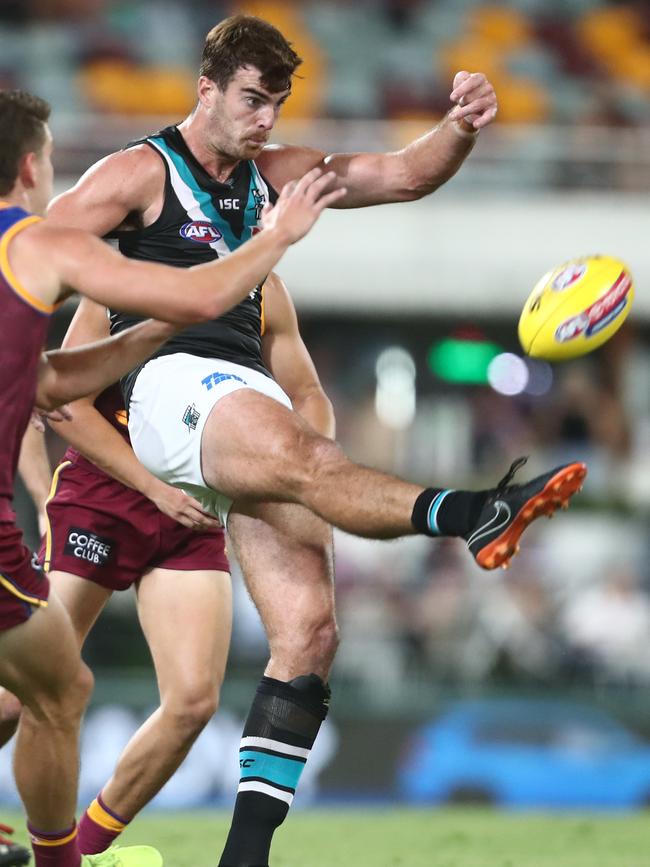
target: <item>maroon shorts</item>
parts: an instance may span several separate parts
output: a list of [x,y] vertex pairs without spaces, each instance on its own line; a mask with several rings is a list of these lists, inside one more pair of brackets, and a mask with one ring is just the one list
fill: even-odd
[[126,590],[145,573],[154,568],[188,571],[216,570],[229,572],[230,568],[225,552],[225,534],[221,528],[203,532],[192,531],[164,514],[147,498],[81,461],[61,463],[55,472],[54,491],[46,506],[49,527],[41,546],[39,558],[46,571],[62,571],[86,578],[108,589]]
[[0,631],[9,629],[26,621],[36,608],[46,606],[49,595],[49,580],[42,570],[35,568],[32,563],[33,555],[22,543],[22,534],[13,522],[1,522],[0,527]]

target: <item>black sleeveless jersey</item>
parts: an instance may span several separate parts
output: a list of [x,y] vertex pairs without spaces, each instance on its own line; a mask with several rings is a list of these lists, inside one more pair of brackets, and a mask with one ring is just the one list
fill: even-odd
[[[134,231],[115,232],[120,252],[129,258],[152,261],[179,267],[189,267],[224,257],[248,240],[259,230],[263,205],[277,200],[277,193],[260,173],[254,161],[241,161],[225,183],[214,180],[193,156],[176,126],[171,126],[154,135],[133,143],[128,147],[145,143],[158,153],[164,164],[166,173],[163,208],[154,224]],[[262,314],[262,288],[259,284],[242,303],[219,318],[188,327],[165,343],[152,357],[182,352],[204,357],[223,359],[252,368],[266,375],[270,375],[264,365],[261,352]],[[142,317],[110,310],[111,333],[118,332],[140,321]],[[127,406],[140,366],[122,380]]]

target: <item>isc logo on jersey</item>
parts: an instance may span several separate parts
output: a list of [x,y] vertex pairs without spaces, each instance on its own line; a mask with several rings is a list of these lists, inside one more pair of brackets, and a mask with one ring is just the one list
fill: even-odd
[[222,238],[222,233],[211,223],[207,221],[193,221],[184,224],[179,231],[182,237],[197,243],[209,244]]

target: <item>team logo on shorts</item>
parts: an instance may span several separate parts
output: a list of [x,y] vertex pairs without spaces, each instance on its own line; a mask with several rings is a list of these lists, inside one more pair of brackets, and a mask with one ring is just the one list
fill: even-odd
[[70,527],[64,549],[64,554],[83,560],[98,566],[105,566],[108,562],[115,543],[113,539],[100,536],[87,529]]
[[207,221],[193,221],[184,224],[180,230],[180,235],[184,238],[197,243],[209,244],[222,238],[222,233],[211,223]]
[[182,422],[188,427],[188,431],[196,430],[197,424],[200,414],[193,403],[192,405],[188,405],[183,415]]

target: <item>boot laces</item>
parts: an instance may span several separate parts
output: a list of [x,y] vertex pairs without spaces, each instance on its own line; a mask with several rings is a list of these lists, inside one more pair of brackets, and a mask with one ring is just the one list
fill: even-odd
[[519,469],[527,463],[528,458],[526,455],[514,460],[505,476],[500,480],[496,487],[496,497],[501,496],[514,486],[511,485],[512,480]]

